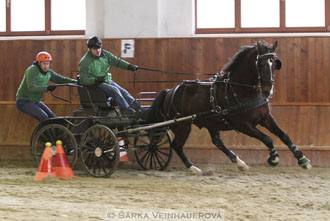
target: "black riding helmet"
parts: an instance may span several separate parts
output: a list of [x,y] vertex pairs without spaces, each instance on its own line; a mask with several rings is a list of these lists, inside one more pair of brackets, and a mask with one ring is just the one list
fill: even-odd
[[96,36],[92,37],[87,40],[87,47],[90,48],[99,49],[97,48],[102,48],[102,40]]

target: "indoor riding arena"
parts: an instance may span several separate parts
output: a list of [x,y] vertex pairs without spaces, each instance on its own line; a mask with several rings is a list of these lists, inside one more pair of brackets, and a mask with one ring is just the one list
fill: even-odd
[[230,0],[226,1],[208,0],[120,0],[73,0],[69,1],[49,0],[0,0],[0,220],[176,220],[273,221],[330,220],[330,0]]

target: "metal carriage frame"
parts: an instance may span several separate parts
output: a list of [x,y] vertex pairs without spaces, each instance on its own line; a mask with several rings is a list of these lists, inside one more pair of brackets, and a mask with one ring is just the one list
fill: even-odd
[[[43,121],[37,125],[32,134],[30,142],[30,147],[31,153],[36,165],[39,165],[45,146],[45,142],[50,142],[54,145],[57,140],[61,140],[69,163],[74,168],[79,159],[82,166],[89,175],[96,177],[110,177],[117,168],[120,161],[120,151],[133,151],[137,162],[143,169],[148,170],[150,169],[163,170],[167,168],[173,156],[172,139],[168,126],[170,123],[149,124],[136,116],[121,115],[120,112],[111,99],[107,98],[102,90],[96,87],[86,87],[76,84],[69,84],[56,84],[57,87],[65,86],[78,88],[78,92],[81,106],[79,110],[73,111],[73,116],[66,116],[51,118]],[[153,99],[147,98],[142,98],[143,95],[157,94],[154,92],[143,92],[139,94],[138,102]],[[62,98],[52,93],[55,98],[69,102],[72,110],[72,105],[71,88],[69,94],[69,99]],[[119,146],[118,138],[125,140],[125,146]],[[148,112],[148,106],[142,106]],[[55,146],[53,147],[53,154],[55,154]]]

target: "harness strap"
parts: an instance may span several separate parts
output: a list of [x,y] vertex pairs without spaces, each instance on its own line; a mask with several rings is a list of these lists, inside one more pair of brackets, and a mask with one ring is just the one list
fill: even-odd
[[168,118],[169,116],[171,107],[172,109],[173,107],[173,109],[176,114],[176,115],[180,115],[180,114],[175,107],[174,102],[174,98],[176,93],[179,88],[184,82],[182,82],[179,84],[174,88],[172,96],[171,95],[170,105],[168,109],[168,111],[166,115],[167,115]]
[[248,98],[243,101],[238,105],[232,106],[228,108],[227,113],[227,117],[229,117],[242,113],[246,112],[261,106],[268,103],[270,101],[261,95],[258,95],[258,96],[250,98]]
[[216,98],[217,96],[216,95],[218,87],[217,83],[216,85],[217,79],[217,75],[215,75],[213,79],[214,79],[211,84],[210,87],[210,97],[209,101],[211,105],[212,110],[214,110],[214,112],[219,113],[221,112],[221,107],[218,103],[218,100]]
[[246,99],[242,101],[239,105],[231,106],[225,109],[222,109],[221,112],[216,112],[213,110],[208,111],[209,114],[206,113],[208,112],[204,112],[197,114],[195,114],[199,117],[221,117],[225,119],[226,118],[234,116],[238,114],[246,112],[254,109],[268,103],[270,101],[261,95],[258,95],[258,96]]

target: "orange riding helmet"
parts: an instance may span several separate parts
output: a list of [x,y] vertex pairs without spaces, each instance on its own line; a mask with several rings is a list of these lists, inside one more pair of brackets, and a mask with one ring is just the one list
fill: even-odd
[[36,57],[36,61],[39,62],[45,61],[50,62],[52,61],[52,57],[49,53],[45,51],[42,51],[38,53]]

